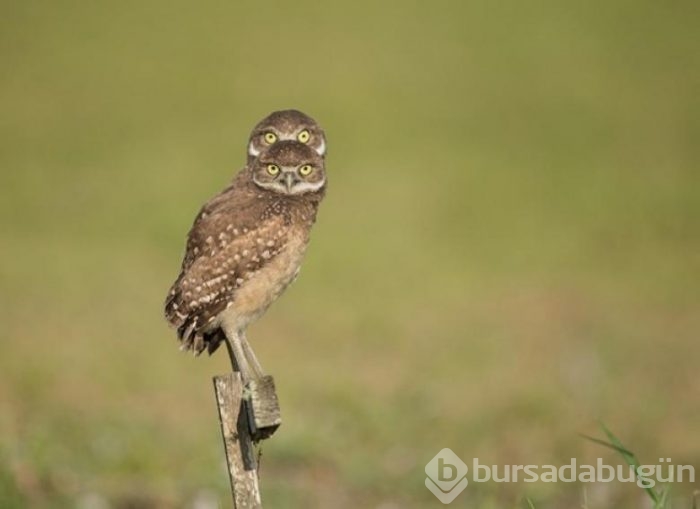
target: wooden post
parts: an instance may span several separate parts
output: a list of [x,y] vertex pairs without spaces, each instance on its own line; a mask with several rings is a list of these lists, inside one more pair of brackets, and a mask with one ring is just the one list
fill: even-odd
[[279,404],[275,388],[274,380],[272,376],[267,375],[257,380],[252,380],[249,384],[249,388],[250,398],[246,397],[245,400],[248,405],[248,414],[250,418],[250,426],[254,442],[269,438],[277,429],[281,423],[281,418]]
[[213,380],[228,468],[234,504],[234,509],[262,509],[257,468],[257,462],[254,454],[253,441],[250,431],[248,414],[244,397],[244,390],[239,371],[225,375],[215,376]]
[[262,509],[259,482],[257,461],[255,457],[254,444],[271,436],[281,424],[280,411],[273,378],[269,375],[250,382],[247,388],[242,383],[240,372],[236,371],[230,374],[215,376],[213,380],[221,428],[235,509]]

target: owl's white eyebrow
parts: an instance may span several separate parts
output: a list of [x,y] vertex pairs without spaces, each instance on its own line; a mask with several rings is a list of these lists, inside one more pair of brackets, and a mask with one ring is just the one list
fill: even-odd
[[258,156],[260,153],[260,151],[255,148],[254,143],[253,141],[250,142],[248,151],[250,155],[254,156]]
[[325,141],[323,137],[321,137],[321,143],[318,149],[317,148],[317,153],[320,155],[324,155],[325,153],[326,148]]

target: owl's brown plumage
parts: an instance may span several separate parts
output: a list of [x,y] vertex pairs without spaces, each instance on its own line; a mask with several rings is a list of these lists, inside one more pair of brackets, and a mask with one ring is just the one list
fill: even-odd
[[244,169],[231,185],[204,205],[195,220],[189,235],[180,274],[169,292],[165,305],[165,314],[169,323],[176,328],[183,347],[198,354],[206,349],[212,354],[225,336],[242,336],[248,324],[260,316],[296,277],[309,239],[310,230],[315,220],[318,206],[324,196],[326,184],[323,158],[309,146],[295,141],[280,141],[270,147]]
[[248,142],[248,164],[252,163],[262,152],[278,141],[293,140],[307,145],[314,149],[320,156],[324,157],[327,149],[325,134],[322,128],[313,118],[298,110],[290,109],[286,110],[275,111],[256,124],[251,133]]

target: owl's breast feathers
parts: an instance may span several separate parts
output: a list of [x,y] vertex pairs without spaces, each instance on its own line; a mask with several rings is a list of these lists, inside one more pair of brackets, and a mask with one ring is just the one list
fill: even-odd
[[309,237],[309,231],[314,221],[319,200],[302,200],[263,193],[250,188],[240,188],[231,186],[209,201],[200,211],[188,236],[186,250],[180,275],[171,288],[165,303],[165,316],[169,323],[176,328],[184,349],[193,349],[197,355],[206,348],[210,354],[218,347],[223,336],[219,327],[223,320],[230,321],[236,328],[243,328],[258,317],[284,290],[293,280],[298,272]]

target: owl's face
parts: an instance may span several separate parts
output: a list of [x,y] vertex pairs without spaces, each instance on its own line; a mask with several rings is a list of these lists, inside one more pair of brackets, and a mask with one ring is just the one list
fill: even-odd
[[302,195],[322,191],[326,184],[326,178],[324,160],[317,152],[307,145],[297,141],[289,140],[284,140],[276,143],[267,150],[261,153],[254,163],[252,169],[252,180],[260,188],[287,195]]
[[274,112],[258,123],[251,134],[248,145],[248,162],[250,163],[264,151],[279,141],[296,141],[314,149],[321,157],[325,156],[326,150],[325,134],[321,128],[312,118],[297,110],[283,110]]

